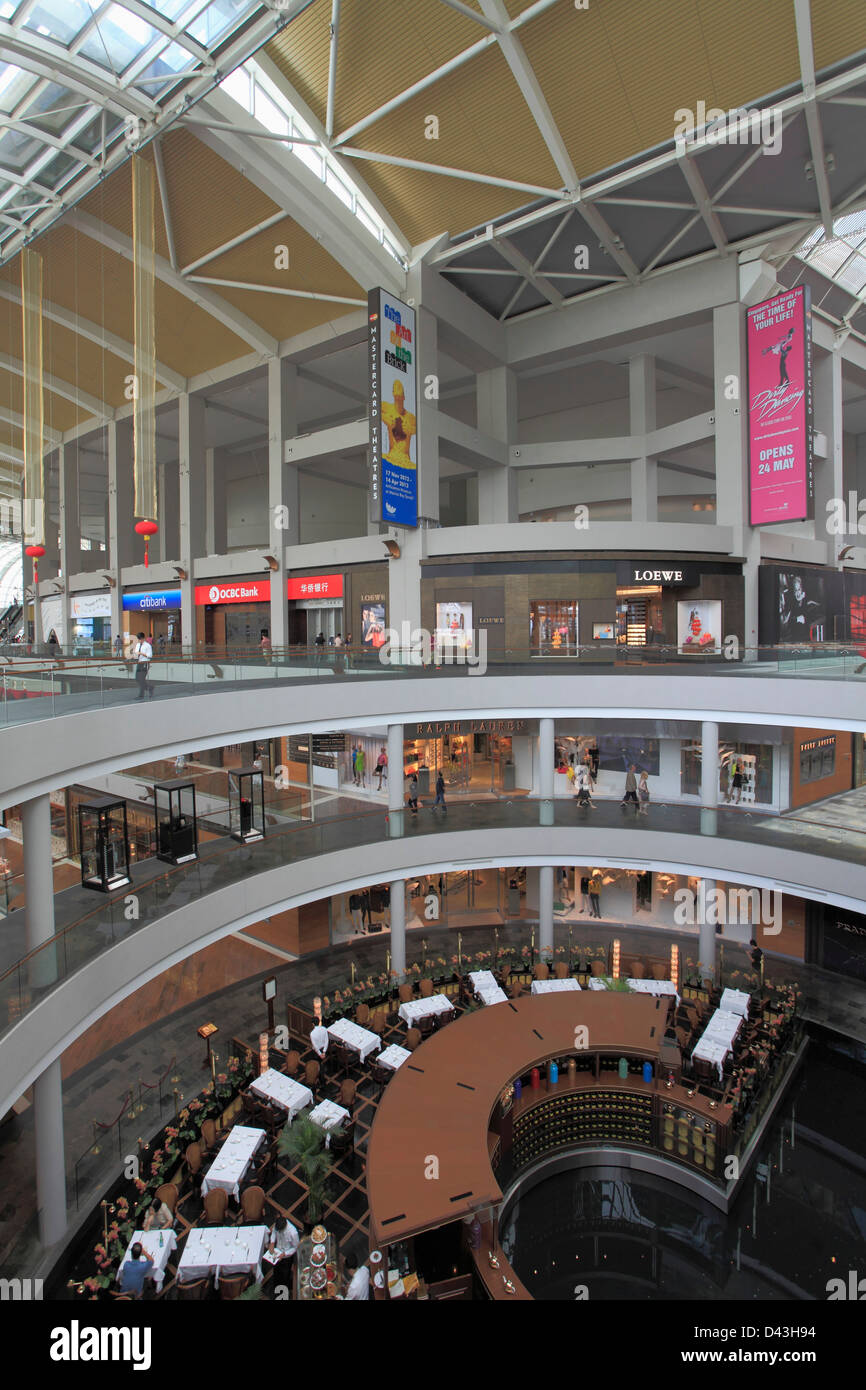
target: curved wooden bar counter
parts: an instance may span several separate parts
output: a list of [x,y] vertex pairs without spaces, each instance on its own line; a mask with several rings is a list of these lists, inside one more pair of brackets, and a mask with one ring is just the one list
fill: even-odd
[[[530,1298],[498,1246],[498,1209],[511,1180],[545,1156],[574,1149],[624,1149],[649,1156],[648,1162],[695,1189],[714,1192],[717,1204],[725,1206],[724,1157],[731,1141],[731,1111],[679,1082],[680,1053],[665,1037],[671,997],[582,990],[529,996],[469,1013],[427,1039],[389,1082],[369,1137],[367,1173],[371,1241],[382,1248],[478,1215],[482,1225],[481,1248],[473,1252],[476,1272],[492,1298]],[[548,1081],[551,1061],[559,1065],[559,1080]],[[515,1080],[530,1079],[519,1097],[514,1094]],[[537,1067],[537,1086],[530,1080]]]

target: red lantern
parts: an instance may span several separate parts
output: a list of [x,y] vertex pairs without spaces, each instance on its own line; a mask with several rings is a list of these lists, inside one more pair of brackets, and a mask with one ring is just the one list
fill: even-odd
[[34,583],[38,586],[39,581],[38,570],[38,559],[46,554],[46,550],[44,546],[40,545],[28,545],[25,549],[25,554],[29,557],[33,559],[34,579]]
[[159,528],[155,521],[147,520],[143,520],[135,523],[135,532],[145,537],[144,565],[148,568],[148,549],[149,537],[157,533]]

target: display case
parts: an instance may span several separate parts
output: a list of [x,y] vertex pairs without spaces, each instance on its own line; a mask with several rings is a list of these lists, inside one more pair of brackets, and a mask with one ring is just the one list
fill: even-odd
[[194,783],[179,779],[154,785],[154,808],[156,832],[157,858],[170,864],[182,864],[197,859],[197,827]]
[[78,808],[79,824],[79,837],[82,885],[100,892],[110,892],[129,884],[129,848],[126,801],[107,796],[80,803]]
[[252,766],[231,769],[228,774],[229,792],[229,829],[233,838],[246,843],[261,840],[264,836],[264,798],[262,769]]
[[334,1299],[342,1296],[345,1290],[345,1283],[342,1258],[338,1252],[336,1237],[318,1225],[311,1233],[300,1240],[295,1263],[295,1298],[301,1301]]

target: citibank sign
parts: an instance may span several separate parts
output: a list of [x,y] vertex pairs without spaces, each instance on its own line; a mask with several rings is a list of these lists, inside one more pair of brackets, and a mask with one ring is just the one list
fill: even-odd
[[208,585],[200,585],[195,587],[195,605],[200,606],[239,603],[268,602],[270,598],[270,580],[257,580],[255,581],[237,581],[225,583],[216,582]]
[[164,591],[151,591],[135,593],[124,593],[122,605],[124,611],[141,611],[179,609],[181,605],[181,589]]

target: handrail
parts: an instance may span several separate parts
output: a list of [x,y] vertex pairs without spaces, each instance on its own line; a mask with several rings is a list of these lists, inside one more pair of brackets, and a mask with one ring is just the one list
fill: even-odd
[[[0,991],[7,993],[7,1021],[0,1025],[0,1035],[64,980],[116,943],[115,926],[120,924],[125,939],[171,911],[171,887],[213,867],[212,884],[199,884],[199,898],[255,873],[257,857],[263,872],[319,855],[381,841],[393,843],[386,830],[390,813],[380,807],[324,820],[284,826],[253,845],[240,845],[233,840],[208,841],[198,862],[174,866],[142,883],[134,883],[98,903],[83,916],[67,924],[0,974]],[[476,828],[475,807],[482,807],[486,829],[498,821],[505,829],[543,825],[545,804],[550,811],[553,825],[573,827],[582,824],[569,798],[546,803],[529,797],[512,801],[452,802],[448,817],[429,821],[425,834]],[[792,818],[772,818],[741,807],[716,807],[714,840],[755,841],[781,849],[803,849],[790,835]],[[657,801],[645,830],[689,835],[702,832],[702,808]],[[848,828],[833,844],[835,860],[860,866],[866,859],[866,832]],[[794,821],[801,836],[813,837],[819,850],[826,850],[828,843],[821,823]],[[129,921],[123,908],[130,894],[136,899],[136,916]],[[623,822],[614,802],[598,802],[598,807],[610,807],[615,827]],[[227,875],[224,869],[238,848],[245,850]],[[94,924],[94,939],[79,946],[88,924]],[[101,942],[100,917],[111,932]],[[174,907],[182,905],[183,892]],[[602,818],[593,818],[598,829]]]

